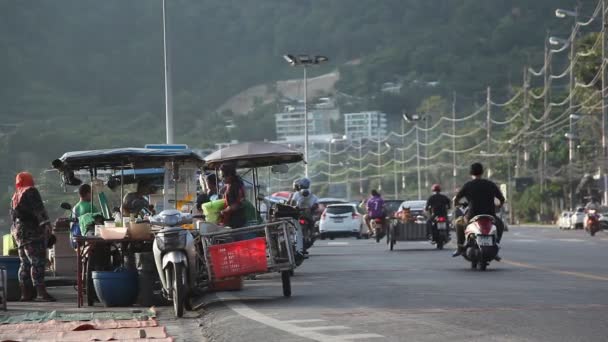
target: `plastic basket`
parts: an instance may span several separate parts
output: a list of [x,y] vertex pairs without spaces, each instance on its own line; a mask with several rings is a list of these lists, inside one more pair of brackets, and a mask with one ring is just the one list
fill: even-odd
[[209,254],[212,266],[212,271],[216,279],[220,279],[228,277],[244,275],[256,273],[262,273],[267,271],[266,246],[266,242],[265,238],[255,238],[253,239],[230,243],[210,246],[209,249]]

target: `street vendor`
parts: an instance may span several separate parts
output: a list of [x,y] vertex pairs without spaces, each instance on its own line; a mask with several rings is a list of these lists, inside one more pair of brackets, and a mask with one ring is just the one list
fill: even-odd
[[220,167],[221,176],[225,185],[220,192],[220,196],[226,200],[226,207],[221,212],[222,221],[224,225],[233,228],[240,228],[245,226],[247,220],[246,215],[246,211],[243,203],[245,199],[245,187],[243,181],[237,174],[235,165],[228,163],[224,163]]
[[88,184],[83,184],[78,188],[79,198],[79,202],[74,205],[73,212],[75,218],[78,218],[85,214],[98,212],[98,211],[92,202],[92,187]]
[[16,177],[16,189],[12,198],[11,209],[12,226],[11,233],[18,246],[18,253],[20,261],[20,267],[18,276],[21,293],[21,301],[32,301],[35,295],[31,286],[34,286],[38,296],[37,301],[56,301],[47,291],[44,283],[47,249],[52,242],[51,224],[39,192],[34,186],[33,176],[27,172],[21,172]]
[[146,197],[147,196],[154,193],[155,191],[154,187],[142,180],[137,182],[137,187],[135,192],[130,192],[125,195],[122,205],[123,217],[127,217],[131,215],[137,216],[143,209],[148,209],[150,205]]

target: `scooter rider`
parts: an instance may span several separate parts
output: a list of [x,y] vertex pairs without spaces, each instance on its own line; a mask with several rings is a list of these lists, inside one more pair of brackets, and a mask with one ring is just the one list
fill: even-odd
[[[453,255],[455,257],[460,255],[464,252],[465,234],[465,229],[470,219],[478,215],[489,215],[494,216],[497,233],[497,239],[496,244],[500,243],[504,228],[504,224],[496,215],[495,199],[499,199],[501,208],[505,201],[504,197],[497,185],[493,182],[482,178],[484,170],[481,163],[475,163],[471,165],[470,173],[473,179],[465,184],[456,195],[454,199],[455,206],[459,203],[462,198],[466,198],[468,202],[468,209],[465,215],[465,224],[457,225],[456,230],[457,230],[458,248]],[[495,259],[500,262],[498,254]]]
[[[441,193],[441,188],[440,184],[433,184],[431,189],[433,193],[428,199],[425,208],[430,218],[427,221],[427,235],[431,240],[433,236],[432,232],[433,224],[436,217],[445,217],[447,220],[448,211],[451,207],[451,202],[449,198]],[[448,232],[449,235],[449,229]]]
[[384,224],[385,217],[384,206],[384,201],[380,194],[377,190],[373,189],[371,192],[371,197],[367,200],[366,205],[367,213],[364,217],[365,222],[368,228],[368,231],[376,235],[376,232],[372,230],[370,223],[372,219],[381,218]]

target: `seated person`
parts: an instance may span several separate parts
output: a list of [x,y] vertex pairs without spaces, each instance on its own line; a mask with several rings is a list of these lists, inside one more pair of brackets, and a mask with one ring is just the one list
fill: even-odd
[[150,205],[146,196],[155,193],[155,189],[154,186],[143,181],[138,181],[136,192],[131,192],[126,194],[123,200],[122,207],[122,212],[123,217],[127,217],[131,215],[139,215],[142,210],[148,209]]

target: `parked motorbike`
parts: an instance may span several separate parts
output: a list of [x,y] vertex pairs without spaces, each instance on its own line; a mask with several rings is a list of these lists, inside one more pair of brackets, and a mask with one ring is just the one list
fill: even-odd
[[192,222],[192,216],[173,209],[163,211],[151,219],[152,223],[164,227],[156,234],[153,245],[153,250],[156,267],[162,284],[163,296],[173,302],[175,317],[182,317],[185,309],[189,309],[189,299],[194,290],[207,278],[207,273],[203,263],[199,262],[199,257],[202,257],[202,246],[195,244],[195,236],[198,232],[184,229],[180,226]]
[[599,220],[600,216],[595,209],[588,209],[587,212],[585,222],[585,230],[592,236],[594,236],[600,229],[600,222]]
[[467,261],[471,262],[471,267],[475,270],[478,266],[480,270],[485,270],[491,261],[498,255],[499,247],[497,243],[497,230],[494,221],[494,217],[489,215],[478,215],[471,219],[465,230],[465,237],[466,237],[463,256]]
[[433,219],[433,241],[435,242],[437,249],[442,250],[445,244],[449,242],[449,224],[446,216],[438,216]]

